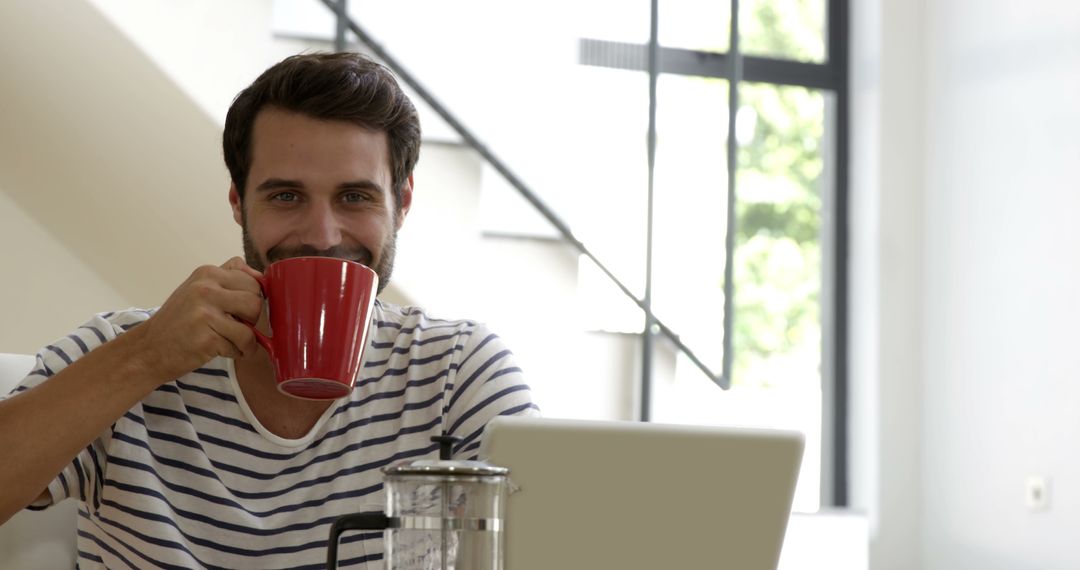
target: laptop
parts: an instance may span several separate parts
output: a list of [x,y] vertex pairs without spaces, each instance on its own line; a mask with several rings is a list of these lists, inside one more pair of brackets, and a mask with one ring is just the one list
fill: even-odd
[[790,511],[804,444],[803,434],[788,431],[513,417],[499,417],[488,423],[479,455],[490,463],[509,468],[509,478],[516,489],[509,495],[505,515],[505,566],[506,570],[599,569],[639,570],[678,569],[776,569]]

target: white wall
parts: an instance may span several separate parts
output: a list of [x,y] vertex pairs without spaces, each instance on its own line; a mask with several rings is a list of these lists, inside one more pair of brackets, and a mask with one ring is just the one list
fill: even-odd
[[[275,39],[270,32],[273,0],[110,0],[80,0],[93,5],[172,80],[175,87],[197,104],[218,125],[223,125],[228,108],[237,93],[251,83],[263,70],[286,56],[310,47],[302,42]],[[308,0],[313,4],[322,5],[318,0]]]
[[923,7],[922,0],[868,0],[852,2],[851,200],[850,237],[850,362],[851,504],[870,515],[870,568],[913,570],[921,567],[920,545],[923,520],[921,511],[923,363],[921,338],[924,325],[921,308],[923,303],[923,92],[922,67],[925,56],[922,50]]
[[95,313],[130,306],[130,301],[116,291],[45,228],[30,217],[3,193],[0,187],[0,243],[5,244],[0,261],[3,265],[3,277],[0,281],[0,289],[5,325],[0,328],[0,352],[32,353],[88,320]]
[[[5,72],[0,104],[0,190],[9,199],[130,302],[143,306],[160,303],[197,265],[221,262],[239,252],[239,233],[227,204],[228,178],[220,156],[220,128],[171,82],[155,65],[85,1],[58,2],[0,1],[0,68]],[[0,308],[19,303],[47,305],[48,297],[26,300],[0,297]],[[15,244],[31,251],[37,244],[27,239]]]
[[[923,540],[925,568],[1072,569],[1080,567],[1080,550],[1075,539],[1080,523],[1080,381],[1080,335],[1075,324],[1080,320],[1080,225],[1076,220],[1080,202],[1080,4],[1070,0],[936,0],[926,4],[926,52],[925,339]],[[1045,512],[1027,512],[1024,502],[1024,479],[1031,474],[1051,477],[1051,508]]]

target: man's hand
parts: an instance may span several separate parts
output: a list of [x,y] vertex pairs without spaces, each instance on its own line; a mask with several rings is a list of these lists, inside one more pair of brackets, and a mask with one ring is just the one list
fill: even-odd
[[253,332],[246,323],[257,323],[263,308],[263,298],[258,279],[262,274],[250,267],[240,257],[234,257],[219,267],[208,265],[197,268],[186,281],[179,286],[152,317],[124,336],[136,336],[140,354],[145,358],[143,364],[154,372],[153,376],[164,382],[183,375],[219,356],[237,358],[253,352],[258,348]]
[[246,265],[242,259],[234,257],[220,267],[208,266],[197,268],[152,317],[111,341],[102,344],[39,385],[0,402],[0,446],[5,458],[0,464],[0,524],[36,499],[48,497],[47,485],[80,452],[130,408],[163,383],[182,376],[218,356],[236,357],[257,350],[252,330],[240,320],[256,323],[262,311],[263,300],[258,279],[260,273]]

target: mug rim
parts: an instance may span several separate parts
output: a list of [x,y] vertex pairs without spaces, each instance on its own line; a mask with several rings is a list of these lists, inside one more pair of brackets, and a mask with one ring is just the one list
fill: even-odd
[[315,260],[324,261],[322,260],[330,261],[343,262],[347,264],[355,265],[373,272],[375,270],[369,266],[353,260],[342,258],[322,256],[298,256],[296,257],[291,257],[272,262],[266,266],[264,271],[268,271],[272,267],[278,264],[295,261],[306,261]]

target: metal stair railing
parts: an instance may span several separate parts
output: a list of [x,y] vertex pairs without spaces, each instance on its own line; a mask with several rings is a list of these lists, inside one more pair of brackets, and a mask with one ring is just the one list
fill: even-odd
[[[725,390],[730,387],[730,354],[731,318],[725,313],[724,362],[724,373],[716,374],[684,343],[676,333],[652,312],[647,285],[646,299],[639,298],[600,261],[574,234],[570,227],[493,152],[455,116],[369,33],[358,25],[347,13],[347,0],[320,0],[336,17],[335,51],[346,50],[346,33],[351,31],[366,47],[407,85],[460,136],[463,141],[486,161],[559,232],[561,236],[581,254],[587,256],[646,316],[646,325],[643,334],[647,336],[656,333],[662,334],[712,381]],[[655,87],[656,15],[654,6],[650,47],[650,77],[650,124],[649,161],[653,162],[655,153]],[[731,283],[730,270],[731,262],[727,261],[725,285],[725,312],[730,312]],[[650,195],[652,188],[652,168],[650,163]],[[643,405],[643,419],[647,419],[648,413]],[[729,164],[733,157],[729,149]]]

